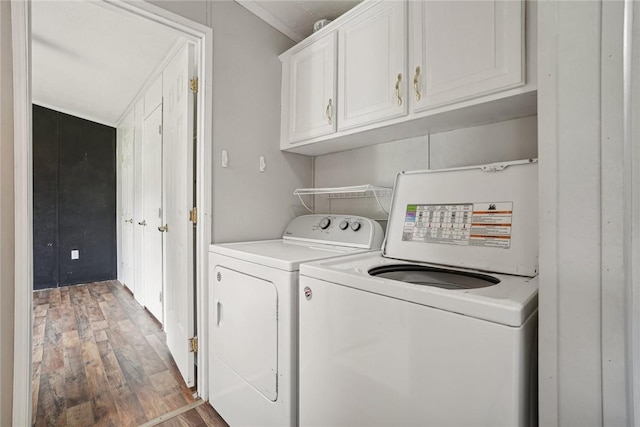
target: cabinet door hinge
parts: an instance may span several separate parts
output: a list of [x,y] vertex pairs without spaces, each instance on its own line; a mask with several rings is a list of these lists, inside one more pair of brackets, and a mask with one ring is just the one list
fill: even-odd
[[193,224],[197,224],[197,218],[198,220],[197,211],[197,207],[195,207],[191,210],[190,211],[190,220]]
[[197,336],[189,339],[189,351],[193,353],[197,353],[198,351],[198,338]]
[[163,295],[161,290],[159,293],[159,302],[162,303],[163,303]]
[[190,88],[193,93],[198,93],[198,79],[199,78],[195,77],[190,80]]

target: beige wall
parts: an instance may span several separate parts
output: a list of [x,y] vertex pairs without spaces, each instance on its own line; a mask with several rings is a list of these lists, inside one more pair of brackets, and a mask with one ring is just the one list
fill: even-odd
[[12,74],[11,19],[10,2],[0,0],[0,426],[11,426],[13,379],[13,357],[14,270],[14,221],[13,168],[13,107]]
[[184,17],[204,25],[207,25],[207,1],[197,0],[149,0],[149,2]]
[[[292,195],[294,189],[312,185],[312,160],[308,157],[279,151],[281,65],[277,56],[293,45],[292,41],[232,0],[198,1],[151,1],[156,5],[213,28],[213,153],[212,241],[217,243],[275,238],[279,238],[290,220],[304,212],[296,197]],[[221,168],[221,150],[228,150],[229,168]],[[266,160],[266,172],[257,171],[261,154]]]
[[[217,243],[221,242],[279,238],[290,220],[304,212],[292,191],[297,188],[312,186],[312,158],[279,151],[281,66],[278,55],[292,46],[293,42],[235,2],[229,1],[212,1],[210,5],[210,23],[214,30],[213,83],[214,111],[213,138],[213,240]],[[222,149],[228,150],[229,168],[220,168]],[[266,158],[266,172],[262,173],[258,170],[260,154]]]

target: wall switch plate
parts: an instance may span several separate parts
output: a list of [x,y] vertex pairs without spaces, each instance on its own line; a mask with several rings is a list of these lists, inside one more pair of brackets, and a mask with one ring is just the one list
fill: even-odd
[[260,156],[259,159],[259,171],[261,172],[265,172],[266,167],[266,163],[265,158],[264,156]]
[[71,260],[78,260],[79,258],[79,250],[75,249],[73,250],[71,250]]
[[222,150],[221,161],[221,165],[223,168],[227,168],[228,166],[229,159],[228,158],[228,154],[227,150]]

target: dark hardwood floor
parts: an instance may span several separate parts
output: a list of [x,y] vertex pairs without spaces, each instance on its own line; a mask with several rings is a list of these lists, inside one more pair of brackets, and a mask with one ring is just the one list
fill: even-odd
[[[127,290],[117,281],[102,282],[34,292],[32,405],[34,426],[138,426],[187,405],[195,400],[182,378],[165,343],[165,336],[156,320],[138,304]],[[227,426],[207,403],[177,417],[163,422],[162,426]]]

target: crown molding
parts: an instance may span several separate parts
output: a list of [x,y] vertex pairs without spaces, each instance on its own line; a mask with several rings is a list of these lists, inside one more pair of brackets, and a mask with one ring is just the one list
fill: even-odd
[[295,42],[298,43],[305,38],[272,14],[263,8],[254,0],[236,0],[236,2],[286,36]]

